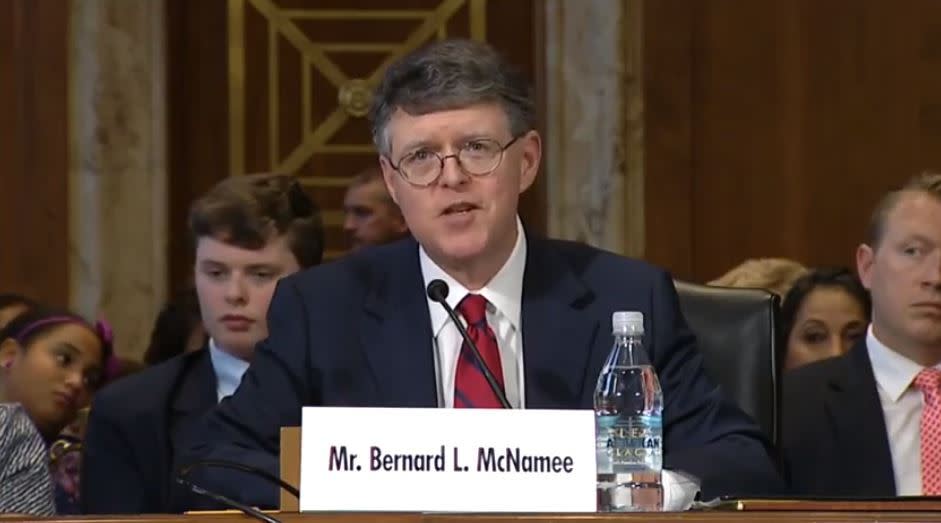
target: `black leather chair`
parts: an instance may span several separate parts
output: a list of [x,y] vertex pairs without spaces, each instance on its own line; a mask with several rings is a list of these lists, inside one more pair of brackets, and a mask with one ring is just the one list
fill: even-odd
[[711,379],[720,386],[731,399],[753,418],[776,447],[780,439],[780,408],[781,358],[778,351],[784,351],[779,325],[780,300],[776,295],[761,289],[714,287],[675,281],[681,309],[697,340],[699,349],[703,356],[705,370]]

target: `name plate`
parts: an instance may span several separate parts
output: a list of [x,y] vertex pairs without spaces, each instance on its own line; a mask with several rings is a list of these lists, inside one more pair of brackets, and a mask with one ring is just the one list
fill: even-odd
[[594,412],[584,410],[429,409],[306,407],[302,412],[300,511],[514,512],[594,512],[596,508],[596,477]]

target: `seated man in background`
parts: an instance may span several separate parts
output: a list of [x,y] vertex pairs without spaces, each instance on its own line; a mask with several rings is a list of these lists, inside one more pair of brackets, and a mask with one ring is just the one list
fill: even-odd
[[[755,423],[707,380],[695,341],[682,316],[670,275],[654,267],[580,244],[539,238],[524,227],[518,215],[519,196],[534,183],[543,151],[530,90],[522,76],[485,43],[466,40],[444,40],[408,54],[391,65],[375,93],[371,116],[386,187],[401,209],[413,238],[361,251],[280,281],[269,312],[270,335],[259,346],[239,390],[208,415],[193,447],[195,457],[245,463],[277,475],[280,428],[299,425],[303,406],[446,407],[500,406],[499,395],[484,384],[453,323],[425,291],[430,282],[441,279],[451,288],[446,301],[478,329],[485,329],[490,340],[481,348],[511,407],[538,409],[591,409],[598,375],[611,348],[611,316],[614,311],[643,312],[648,351],[663,388],[663,456],[665,491],[677,471],[701,481],[702,496],[773,493],[784,487],[770,458],[769,445]],[[202,470],[193,480],[202,486],[250,504],[271,508],[278,503],[274,486],[225,470]]]
[[821,496],[848,496],[941,495],[941,175],[927,173],[912,180],[902,189],[885,195],[872,214],[868,240],[857,249],[857,267],[862,283],[871,293],[872,321],[865,336],[845,355],[808,365],[785,375],[783,395],[783,442],[793,491],[798,494]]
[[348,236],[353,250],[372,245],[380,245],[400,239],[408,235],[408,228],[398,206],[390,196],[383,181],[381,169],[377,165],[369,167],[352,178],[344,199],[344,229]]
[[320,212],[292,177],[279,175],[234,176],[221,182],[192,206],[189,222],[195,245],[195,283],[205,330],[209,336],[207,349],[185,353],[118,382],[100,392],[92,406],[86,434],[81,497],[85,513],[154,513],[181,511],[188,496],[175,486],[174,475],[184,440],[195,419],[236,389],[251,360],[256,343],[267,335],[266,312],[278,279],[321,262],[324,242]]

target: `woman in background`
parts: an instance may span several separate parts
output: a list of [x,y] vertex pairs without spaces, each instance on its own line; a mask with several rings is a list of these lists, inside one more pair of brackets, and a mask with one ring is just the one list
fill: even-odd
[[40,516],[55,516],[54,489],[48,466],[46,448],[43,440],[23,408],[18,405],[0,403],[0,514],[10,514]]
[[151,336],[150,342],[143,359],[146,366],[153,366],[168,360],[180,354],[193,352],[204,348],[208,341],[206,333],[203,327],[198,298],[194,287],[189,287],[163,306],[157,318]]
[[758,288],[765,289],[783,298],[796,280],[807,272],[807,268],[793,260],[781,258],[760,258],[747,260],[713,281],[707,283],[712,286],[746,288]]
[[782,306],[782,322],[786,344],[785,369],[789,370],[819,360],[841,355],[849,351],[855,343],[865,336],[870,317],[871,307],[869,294],[852,272],[843,268],[824,268],[813,270],[797,280],[787,294]]
[[0,294],[0,329],[2,329],[11,321],[20,314],[37,307],[36,302],[22,295],[8,293],[6,294]]
[[[0,402],[20,403],[47,445],[51,445],[59,436],[67,425],[75,419],[78,411],[89,404],[92,395],[101,382],[106,363],[112,352],[110,330],[100,324],[93,325],[73,313],[39,309],[32,309],[18,316],[0,331]],[[57,480],[56,504],[58,513],[75,513],[78,508],[77,470],[63,469]]]

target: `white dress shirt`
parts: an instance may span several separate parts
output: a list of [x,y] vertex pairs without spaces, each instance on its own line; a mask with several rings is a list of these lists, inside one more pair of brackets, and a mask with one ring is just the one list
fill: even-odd
[[880,401],[884,415],[896,486],[896,494],[901,496],[922,495],[920,448],[920,428],[923,406],[923,393],[913,384],[915,377],[925,368],[891,349],[875,338],[871,324],[867,333],[867,348],[877,386]]
[[208,344],[210,353],[211,361],[217,380],[217,400],[221,402],[223,398],[232,395],[238,387],[245,372],[249,368],[249,363],[226,352],[218,347],[212,338]]
[[[521,408],[525,406],[521,318],[522,289],[527,250],[525,234],[521,223],[517,217],[517,240],[509,257],[497,274],[482,288],[472,292],[484,297],[488,301],[486,314],[487,322],[496,337],[500,355],[506,397],[513,408]],[[428,299],[432,330],[439,406],[452,408],[454,398],[454,385],[458,361],[463,340],[458,330],[440,304]],[[444,280],[450,288],[446,302],[457,312],[466,328],[466,323],[457,308],[462,299],[471,292],[442,269],[420,247],[420,263],[425,285],[436,279]]]
[[[482,288],[473,292],[486,298],[488,303],[486,315],[488,324],[495,334],[500,354],[506,396],[512,408],[525,408],[524,359],[521,320],[522,291],[527,252],[526,236],[519,218],[517,218],[517,239],[510,256],[494,277]],[[458,360],[463,340],[459,332],[441,305],[428,298],[433,337],[432,343],[434,356],[439,407],[453,408],[454,386]],[[685,510],[689,508],[699,490],[699,481],[691,476],[678,472],[663,470],[662,477],[664,510]],[[425,286],[437,278],[445,281],[450,288],[446,302],[456,310],[460,302],[470,291],[439,267],[420,246],[420,263]],[[467,322],[457,312],[465,327]]]

